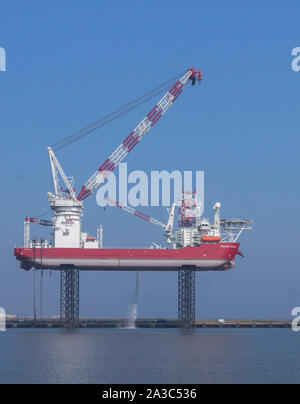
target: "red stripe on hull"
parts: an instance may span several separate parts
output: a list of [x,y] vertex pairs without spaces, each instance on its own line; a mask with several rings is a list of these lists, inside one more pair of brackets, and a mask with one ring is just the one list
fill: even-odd
[[238,251],[239,243],[218,243],[214,244],[202,244],[196,247],[188,247],[180,249],[89,249],[63,248],[36,249],[32,248],[15,248],[15,256],[21,263],[21,267],[28,270],[34,267],[38,269],[61,269],[67,266],[71,267],[75,267],[81,270],[177,270],[185,266],[191,266],[200,271],[215,270],[226,270],[232,268],[234,264],[235,257]]

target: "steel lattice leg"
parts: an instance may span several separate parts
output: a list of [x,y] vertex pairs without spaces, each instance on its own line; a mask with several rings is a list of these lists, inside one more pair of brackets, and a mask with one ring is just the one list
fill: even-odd
[[195,270],[192,268],[185,268],[178,271],[178,318],[181,328],[195,328]]
[[65,328],[74,328],[78,326],[79,322],[79,270],[74,268],[68,269],[61,270],[61,320],[61,326]]

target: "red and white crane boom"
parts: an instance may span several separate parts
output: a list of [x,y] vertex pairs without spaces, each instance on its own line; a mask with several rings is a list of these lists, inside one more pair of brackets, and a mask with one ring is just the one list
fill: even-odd
[[169,219],[167,224],[165,224],[152,217],[141,212],[131,207],[122,205],[121,203],[107,198],[107,201],[117,207],[118,207],[124,211],[137,217],[148,222],[161,227],[165,231],[165,235],[167,239],[167,244],[171,244],[174,237],[172,233],[173,233],[173,227],[175,211],[175,204],[173,204],[171,209],[168,209],[169,213]]
[[38,224],[43,226],[47,226],[49,227],[53,226],[53,221],[41,219],[39,218],[32,218],[27,216],[25,219],[25,222],[30,223]]
[[159,120],[176,100],[183,90],[184,85],[191,79],[194,85],[197,78],[200,84],[202,77],[201,70],[191,67],[184,75],[181,79],[176,82],[173,86],[154,107],[113,153],[110,156],[84,185],[77,197],[77,201],[82,201],[92,194],[96,189],[104,180],[122,161],[127,155],[142,139],[146,134]]
[[166,230],[167,227],[168,226],[163,223],[157,220],[152,217],[145,214],[131,207],[122,205],[120,202],[111,200],[112,199],[107,199],[107,201],[117,207],[118,207],[128,213],[138,217],[148,222],[159,226]]

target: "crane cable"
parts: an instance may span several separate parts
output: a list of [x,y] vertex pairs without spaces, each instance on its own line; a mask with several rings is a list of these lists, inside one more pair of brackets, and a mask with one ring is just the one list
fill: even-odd
[[171,79],[150,91],[126,104],[112,112],[106,115],[66,137],[55,143],[50,147],[55,151],[60,150],[97,130],[120,117],[133,110],[157,96],[164,91],[168,90],[171,83],[172,83],[184,74],[182,72]]

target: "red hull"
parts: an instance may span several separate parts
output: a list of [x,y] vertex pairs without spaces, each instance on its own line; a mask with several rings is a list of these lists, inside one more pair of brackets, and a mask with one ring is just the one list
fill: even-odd
[[187,266],[192,267],[199,271],[220,270],[226,270],[230,269],[234,266],[236,254],[240,254],[238,249],[240,243],[219,243],[209,244],[204,243],[196,247],[188,247],[180,249],[87,249],[65,248],[49,248],[45,249],[23,248],[15,248],[15,256],[21,263],[21,267],[28,270],[34,267],[38,269],[45,269],[60,270],[64,268],[71,267],[77,268],[81,270],[144,270],[178,270]]

